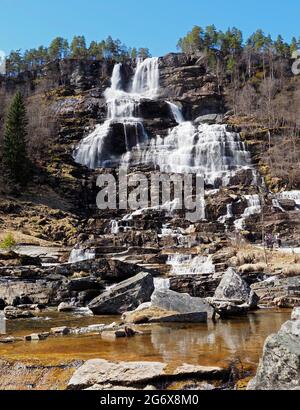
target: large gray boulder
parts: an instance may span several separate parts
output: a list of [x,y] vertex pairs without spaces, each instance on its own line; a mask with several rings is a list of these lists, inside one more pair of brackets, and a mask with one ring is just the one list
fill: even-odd
[[182,293],[178,293],[170,290],[156,290],[153,294],[151,298],[151,303],[152,307],[156,307],[168,311],[177,312],[182,314],[200,312],[208,313],[212,310],[206,300],[201,298],[195,297],[191,297],[190,295]]
[[248,303],[250,300],[251,290],[247,283],[241,277],[233,268],[229,268],[223,276],[221,281],[214,294],[214,298],[222,300],[223,299],[234,300],[239,301],[242,303]]
[[149,273],[141,272],[135,276],[118,284],[91,301],[88,306],[94,314],[121,314],[129,310],[133,310],[143,303],[149,301],[154,290],[154,284],[153,277]]
[[270,335],[266,340],[263,351],[263,355],[258,368],[255,378],[251,380],[248,386],[248,390],[300,390],[300,308],[293,310],[292,319],[284,324],[277,334]]
[[112,390],[112,386],[121,386],[126,387],[133,386],[145,387],[149,382],[158,381],[163,385],[167,382],[171,383],[174,380],[182,379],[217,380],[228,376],[228,369],[224,369],[217,367],[193,366],[195,365],[184,364],[174,369],[169,369],[167,364],[159,362],[112,362],[101,359],[93,359],[86,362],[75,372],[68,384],[68,389],[73,390],[88,389],[93,387],[97,390],[101,390],[105,387]]
[[218,314],[222,317],[233,316],[247,313],[250,310],[256,308],[259,300],[258,296],[254,292],[242,278],[233,268],[229,268],[224,274],[220,283],[215,292],[214,297],[209,299],[210,303]]

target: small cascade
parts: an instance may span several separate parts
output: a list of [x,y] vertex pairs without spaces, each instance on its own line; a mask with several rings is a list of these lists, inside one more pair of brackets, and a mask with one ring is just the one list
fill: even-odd
[[297,207],[300,207],[300,190],[293,190],[291,191],[284,191],[280,193],[276,194],[276,196],[277,200],[284,199],[294,200]]
[[207,256],[197,256],[193,257],[193,255],[179,254],[175,254],[173,255],[169,255],[167,262],[168,265],[171,265],[171,269],[170,274],[175,275],[191,275],[210,274],[215,273],[215,267],[213,263],[211,255]]
[[178,124],[180,124],[184,122],[184,118],[180,108],[175,104],[167,101],[166,102],[169,106],[172,114],[175,120]]
[[229,219],[233,218],[232,204],[227,204],[226,207],[226,211],[227,211],[225,215],[220,217],[220,218],[217,220],[221,223],[225,224]]
[[152,58],[148,58],[144,60],[139,59],[133,81],[131,93],[139,95],[144,98],[154,99],[158,96],[159,88],[159,70],[158,65],[159,59],[156,57]]
[[170,228],[169,225],[163,225],[161,230],[161,234],[158,235],[159,238],[169,238],[167,237],[175,238],[177,243],[177,246],[186,247],[184,246],[190,247],[191,245],[191,239],[190,235],[187,235],[184,229],[180,228]]
[[120,230],[119,226],[119,222],[116,220],[112,220],[110,224],[110,228],[111,234],[117,235],[117,233],[118,235]]
[[159,278],[154,278],[154,287],[156,291],[170,290],[170,279],[166,278],[158,277]]
[[76,248],[74,248],[71,252],[68,262],[69,263],[74,263],[89,260],[95,259],[96,255],[95,256],[95,251],[90,249]]
[[255,194],[256,195],[246,195],[245,198],[247,201],[248,206],[247,207],[244,212],[241,216],[241,218],[237,219],[234,223],[236,230],[242,230],[244,226],[245,219],[251,216],[251,215],[260,214],[261,212],[261,204],[259,195]]

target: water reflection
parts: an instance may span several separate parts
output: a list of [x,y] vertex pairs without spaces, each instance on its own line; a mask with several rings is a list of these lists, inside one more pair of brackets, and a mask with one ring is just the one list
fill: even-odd
[[[213,323],[194,325],[185,324],[141,326],[140,328],[145,334],[129,339],[119,339],[115,341],[102,340],[100,335],[87,335],[79,337],[75,336],[52,338],[37,343],[23,342],[0,346],[0,357],[20,359],[29,359],[33,358],[46,361],[60,361],[79,359],[102,358],[110,360],[149,361],[163,361],[172,365],[176,365],[184,363],[208,365],[222,365],[237,359],[241,360],[243,364],[255,367],[261,355],[264,340],[270,334],[278,331],[282,324],[290,318],[290,310],[272,311],[262,310],[241,318]],[[104,323],[104,318],[90,317],[75,318],[71,316],[57,315],[49,321],[29,320],[8,322],[9,334],[26,334],[41,330],[45,331],[51,327],[64,325],[82,326],[94,323]],[[106,318],[106,323],[110,323],[117,318]],[[21,322],[23,329],[19,329]]]

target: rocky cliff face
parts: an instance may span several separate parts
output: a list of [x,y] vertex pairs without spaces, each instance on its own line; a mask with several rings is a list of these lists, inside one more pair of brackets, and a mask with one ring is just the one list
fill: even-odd
[[[95,171],[75,161],[73,157],[75,148],[87,137],[101,127],[109,117],[109,105],[104,93],[111,85],[115,65],[109,61],[95,61],[65,60],[49,64],[40,72],[22,74],[19,78],[2,81],[1,86],[9,94],[20,88],[27,94],[29,103],[33,96],[43,103],[48,120],[55,121],[55,129],[52,133],[50,150],[39,161],[39,169],[29,190],[18,200],[19,206],[15,207],[7,196],[0,209],[2,228],[36,238],[71,245],[78,243],[84,248],[108,247],[126,250],[130,247],[153,248],[160,252],[165,248],[185,254],[197,246],[197,252],[207,255],[216,253],[230,245],[233,238],[245,238],[251,242],[261,241],[263,233],[280,232],[283,240],[297,242],[300,236],[299,213],[299,203],[296,192],[292,198],[277,197],[262,184],[260,162],[262,157],[258,137],[265,140],[267,136],[266,132],[252,134],[248,132],[238,133],[239,129],[227,112],[224,90],[217,77],[209,70],[205,56],[189,57],[183,54],[170,54],[157,60],[159,75],[159,91],[153,98],[140,93],[134,109],[134,125],[124,127],[124,118],[112,118],[102,146],[101,159],[115,158],[113,173],[118,177],[116,166],[121,158],[128,158],[129,172],[142,171],[147,175],[160,166],[178,166],[188,150],[188,166],[195,167],[205,164],[207,174],[205,204],[205,218],[192,225],[185,220],[182,212],[169,213],[164,210],[146,209],[138,213],[129,213],[125,211],[100,211],[96,206],[96,179],[99,174],[109,172],[102,161]],[[135,63],[128,62],[119,66],[118,89],[128,100],[137,68]],[[222,271],[232,264],[239,264],[232,255],[221,259],[219,264]],[[139,149],[136,139],[143,132],[147,134],[146,148]],[[169,270],[166,261],[156,261],[152,264],[158,264],[160,272]],[[183,285],[194,293],[194,287],[190,282]],[[160,156],[166,146],[171,148],[166,155]],[[178,288],[178,277],[171,281]],[[260,273],[269,273],[267,265]],[[177,145],[175,155],[171,145]],[[254,271],[253,277],[257,278],[259,272]],[[120,109],[120,100],[116,99],[117,105]],[[143,162],[143,156],[150,160]]]

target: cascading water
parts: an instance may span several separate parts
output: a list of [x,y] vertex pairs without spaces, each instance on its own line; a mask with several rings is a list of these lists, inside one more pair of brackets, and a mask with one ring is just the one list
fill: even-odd
[[82,261],[95,259],[96,255],[95,256],[95,251],[90,249],[76,248],[74,248],[71,252],[68,262],[69,263],[73,263],[80,262]]
[[180,109],[176,104],[166,101],[166,102],[169,106],[172,114],[175,120],[178,124],[180,124],[184,122],[184,118],[182,113]]
[[225,223],[230,219],[233,218],[232,204],[227,204],[226,209],[226,215],[222,216],[218,219],[219,222],[224,224]]
[[131,92],[127,92],[122,89],[122,76],[121,72],[122,64],[115,64],[111,79],[111,87],[106,90],[104,94],[107,106],[107,120],[101,125],[97,125],[95,129],[91,134],[84,138],[75,150],[74,155],[75,161],[92,169],[103,166],[110,165],[110,159],[104,149],[104,144],[113,123],[119,123],[123,124],[125,139],[125,143],[127,151],[131,149],[127,136],[127,128],[131,127],[135,129],[136,138],[135,145],[146,142],[148,138],[144,128],[142,119],[136,117],[137,108],[141,99],[146,98],[155,99],[159,90],[159,81],[158,58],[149,58],[143,61],[139,60],[137,66],[133,81]]
[[204,175],[205,183],[214,186],[219,181],[219,185],[226,185],[230,182],[230,178],[235,175],[237,171],[244,169],[251,169],[251,157],[244,144],[240,139],[239,134],[232,132],[228,132],[225,125],[211,125],[203,124],[196,126],[191,122],[187,121],[181,123],[176,127],[170,130],[168,135],[164,138],[157,136],[149,141],[147,146],[142,149],[136,149],[133,155],[129,153],[123,158],[128,165],[132,160],[135,164],[142,163],[149,163],[159,167],[161,172],[178,173],[196,173]]
[[237,219],[234,223],[236,229],[238,230],[242,230],[244,226],[245,219],[252,215],[259,214],[261,213],[261,203],[259,195],[255,194],[256,195],[246,195],[245,198],[247,201],[248,206],[247,207],[244,212],[241,216],[241,218]]
[[[160,168],[160,172],[185,173],[185,172],[203,174],[207,184],[214,186],[227,185],[232,177],[238,171],[244,169],[252,169],[250,154],[241,140],[238,133],[228,131],[225,125],[208,125],[204,124],[196,125],[189,121],[185,121],[179,107],[173,103],[169,103],[170,113],[178,123],[177,127],[170,129],[167,136],[163,138],[159,136],[148,138],[143,125],[143,119],[137,116],[139,105],[142,99],[155,100],[159,94],[159,58],[150,58],[138,62],[132,83],[130,92],[123,91],[122,72],[122,64],[115,64],[111,80],[111,86],[105,92],[108,116],[104,124],[98,125],[94,131],[82,141],[76,149],[74,155],[76,161],[91,168],[103,167],[118,163],[126,165],[152,164]],[[106,140],[110,138],[110,131],[113,123],[123,124],[126,152],[119,158],[106,151],[105,144]],[[136,140],[132,142],[128,137],[128,127],[135,129]]]
[[169,255],[167,262],[168,265],[172,266],[170,274],[177,275],[191,275],[208,274],[215,273],[215,267],[213,263],[211,255],[207,256],[197,256],[193,257],[192,255],[173,254],[175,255]]
[[291,191],[284,191],[276,195],[277,199],[285,199],[294,200],[296,205],[296,206],[300,207],[300,191],[298,190],[293,190]]

